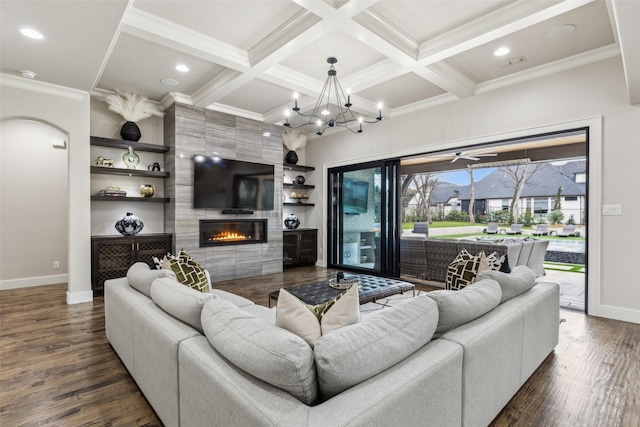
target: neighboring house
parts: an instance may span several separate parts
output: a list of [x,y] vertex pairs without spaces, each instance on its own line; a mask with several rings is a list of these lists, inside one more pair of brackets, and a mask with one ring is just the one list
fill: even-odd
[[[532,175],[523,189],[519,203],[517,207],[519,216],[524,214],[528,208],[538,218],[544,218],[555,206],[557,191],[561,187],[561,208],[565,222],[572,214],[576,223],[581,222],[586,205],[586,161],[576,161],[563,164],[545,163]],[[514,194],[513,181],[503,168],[497,168],[491,173],[475,183],[474,213],[487,214],[493,211],[501,211],[508,210]],[[460,186],[449,183],[441,183],[432,193],[430,203],[431,209],[441,212],[446,216],[453,210],[457,210],[467,212],[470,201],[470,185]]]

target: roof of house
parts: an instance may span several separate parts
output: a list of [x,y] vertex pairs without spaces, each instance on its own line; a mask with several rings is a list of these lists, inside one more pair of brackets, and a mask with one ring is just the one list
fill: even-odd
[[[575,182],[575,175],[586,172],[586,161],[579,161],[575,162],[569,162],[563,165],[554,165],[550,163],[539,163],[538,169],[530,178],[524,188],[521,197],[555,197],[559,187],[562,187],[561,195],[566,196],[580,196],[585,194],[586,184]],[[496,169],[481,180],[475,182],[475,199],[509,199],[514,196],[513,179],[503,169],[515,170],[516,166],[510,166]],[[470,185],[461,186],[445,182],[438,185],[434,190],[431,196],[431,203],[445,203],[454,197],[463,200],[470,200]]]

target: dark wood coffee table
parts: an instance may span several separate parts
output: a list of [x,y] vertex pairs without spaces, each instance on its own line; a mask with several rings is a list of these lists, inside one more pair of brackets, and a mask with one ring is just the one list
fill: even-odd
[[[415,286],[411,283],[389,278],[360,274],[358,275],[348,275],[347,278],[357,278],[360,280],[359,295],[360,304],[375,301],[380,298],[409,291],[413,291],[415,297]],[[337,289],[330,287],[328,281],[322,281],[308,284],[284,288],[290,293],[298,298],[307,304],[314,305],[320,304],[334,298],[346,290]],[[269,293],[269,307],[271,307],[273,302],[277,302],[279,295],[279,290]]]

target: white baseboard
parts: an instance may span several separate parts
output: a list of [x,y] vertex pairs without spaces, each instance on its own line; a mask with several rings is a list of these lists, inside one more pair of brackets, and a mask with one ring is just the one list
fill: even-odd
[[62,274],[58,275],[35,277],[17,279],[5,280],[0,281],[0,290],[4,290],[11,289],[31,287],[44,285],[48,285],[64,283],[68,283],[68,274]]
[[633,323],[640,324],[640,311],[636,310],[604,305],[600,305],[597,316],[617,320]]
[[74,293],[67,291],[66,296],[66,300],[67,304],[75,304],[89,302],[93,302],[93,291],[74,292]]

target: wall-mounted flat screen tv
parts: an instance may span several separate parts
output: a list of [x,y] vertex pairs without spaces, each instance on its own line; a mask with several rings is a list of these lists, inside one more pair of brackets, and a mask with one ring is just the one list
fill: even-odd
[[353,214],[366,213],[368,208],[368,198],[369,184],[368,182],[345,178],[343,181],[343,211],[347,214]]
[[203,156],[194,156],[194,208],[231,209],[266,210],[274,210],[274,165],[265,164]]

